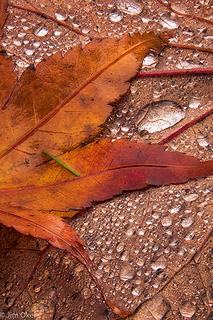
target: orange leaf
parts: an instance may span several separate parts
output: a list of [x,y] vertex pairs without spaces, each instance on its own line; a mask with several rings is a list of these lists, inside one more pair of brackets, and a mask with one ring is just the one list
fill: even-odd
[[0,99],[0,105],[2,110],[4,110],[5,106],[7,103],[14,89],[15,84],[17,79],[17,77],[13,70],[13,64],[12,60],[8,57],[6,55],[3,51],[0,51]]
[[[135,75],[145,55],[152,49],[162,48],[163,44],[161,39],[151,33],[142,35],[138,33],[131,36],[127,36],[121,39],[106,39],[102,41],[93,41],[84,48],[79,46],[70,50],[64,55],[57,53],[38,64],[35,69],[29,68],[24,72],[15,89],[12,96],[5,107],[0,113],[0,159],[5,157],[3,165],[4,169],[3,176],[5,185],[7,180],[6,176],[18,173],[13,171],[13,163],[16,158],[16,168],[21,166],[20,177],[24,170],[42,161],[41,151],[45,150],[56,155],[72,149],[81,143],[89,140],[101,130],[100,125],[104,123],[113,108],[109,104],[120,98],[129,88],[128,80]],[[22,164],[27,161],[28,167]]]
[[[26,177],[29,187],[25,188],[5,190],[0,190],[0,195],[1,203],[19,208],[22,207],[31,210],[39,210],[44,212],[59,211],[62,216],[71,215],[71,209],[79,210],[83,208],[88,208],[94,202],[107,200],[125,191],[141,189],[149,185],[159,186],[174,183],[182,183],[193,178],[202,177],[213,174],[213,160],[209,161],[201,162],[194,157],[177,152],[172,152],[164,151],[165,147],[157,144],[151,145],[122,139],[112,142],[109,138],[75,150],[59,158],[79,172],[82,177],[75,177],[65,169],[61,169],[60,165],[56,164],[60,169],[61,173],[57,175],[57,178],[54,184],[33,185],[34,177],[30,175]],[[49,181],[49,175],[42,177],[43,181]]]

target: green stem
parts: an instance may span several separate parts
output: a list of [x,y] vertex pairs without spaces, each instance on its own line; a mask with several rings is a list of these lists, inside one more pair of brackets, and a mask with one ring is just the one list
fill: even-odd
[[73,173],[74,175],[79,176],[80,176],[80,174],[70,167],[60,160],[55,157],[49,153],[45,151],[42,152],[47,155],[61,165],[69,171]]

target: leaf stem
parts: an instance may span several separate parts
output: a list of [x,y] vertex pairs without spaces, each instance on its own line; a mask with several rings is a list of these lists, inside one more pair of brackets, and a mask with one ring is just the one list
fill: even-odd
[[168,142],[181,133],[195,124],[204,119],[210,115],[213,114],[213,108],[208,111],[200,116],[199,116],[186,124],[177,130],[167,137],[161,140],[158,144],[162,145]]
[[213,21],[211,20],[206,19],[200,16],[198,16],[188,13],[181,12],[177,10],[174,8],[172,8],[171,4],[165,2],[161,0],[157,0],[157,2],[169,9],[170,11],[178,15],[190,18],[202,22],[213,25]]
[[203,52],[213,53],[213,49],[211,48],[194,45],[192,45],[177,43],[169,42],[164,46],[166,47],[177,48],[184,49],[195,50]]
[[192,75],[203,74],[212,75],[213,73],[213,68],[191,68],[189,69],[184,69],[166,70],[158,70],[150,71],[138,72],[140,73],[136,74],[136,77],[140,78],[140,77],[144,78],[149,77],[154,77],[169,76],[173,76]]
[[81,175],[76,171],[60,160],[49,153],[45,151],[42,152],[47,155],[61,165],[69,171],[73,173],[74,175],[79,176]]

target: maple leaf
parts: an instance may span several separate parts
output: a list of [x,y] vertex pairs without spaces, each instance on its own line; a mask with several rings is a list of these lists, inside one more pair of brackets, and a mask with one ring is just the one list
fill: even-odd
[[[90,140],[101,130],[100,125],[104,123],[112,109],[110,104],[120,98],[129,88],[128,80],[135,75],[140,65],[141,61],[150,50],[162,48],[164,42],[152,33],[142,35],[138,33],[131,36],[127,36],[119,40],[115,39],[91,42],[83,50],[80,45],[68,51],[64,56],[59,52],[38,64],[35,69],[28,68],[17,83],[12,95],[7,103],[0,112],[0,131],[1,136],[0,147],[0,158],[5,160],[0,173],[1,179],[6,186],[8,176],[18,174],[17,168],[21,166],[18,180],[30,166],[38,165],[42,160],[41,151],[45,150],[56,155],[72,149],[81,143]],[[14,171],[13,161],[14,157],[16,161],[16,168]],[[27,161],[28,166],[22,164]]]
[[[181,299],[180,299],[183,294],[183,292],[186,293],[185,298],[188,299],[192,296],[189,293],[189,283],[192,283],[192,274],[193,276],[196,272],[195,268],[196,267],[191,265],[191,271],[185,274],[184,270],[181,270],[179,278],[174,281],[175,282],[173,287],[169,285],[166,291],[166,298],[173,304],[174,310],[178,308],[178,305]],[[155,300],[151,301],[146,310],[146,306],[144,303],[144,307],[142,311],[142,315],[139,315],[139,318],[146,317],[153,320],[153,317],[157,318],[158,317],[163,317],[164,312],[168,309],[164,307],[167,306],[167,302],[162,299],[165,303],[161,305],[157,299],[153,299]],[[197,95],[197,93],[195,87],[196,89],[196,80],[197,78],[194,79],[189,81],[190,83],[190,89],[188,93],[187,90],[183,90],[183,83],[180,80],[176,86],[178,87],[178,94],[177,96],[173,95],[174,91],[173,90],[172,99],[173,99],[181,102],[186,99],[187,100],[189,96],[193,96],[194,92],[196,93],[195,95]],[[61,168],[55,163],[49,162],[48,164],[44,165],[43,164],[43,168],[48,165],[49,176],[50,180],[48,181],[45,179],[47,178],[46,174],[47,168],[45,168],[45,172],[44,177],[46,177],[42,183],[42,178],[40,177],[38,181],[41,186],[43,182],[44,183],[51,182],[51,178],[53,180],[52,183],[54,183],[54,179],[56,178],[56,174],[59,173],[59,176],[61,179],[62,175],[60,174]],[[196,230],[195,232],[196,236],[195,237],[196,239],[199,238],[199,243],[203,240],[206,227],[204,222],[200,222],[206,219],[202,216],[199,220],[198,218],[195,223],[197,227],[197,228],[192,230]],[[10,172],[13,173],[13,177],[15,185],[23,185],[24,181],[22,180],[24,180],[18,172],[19,171],[14,160],[15,159],[11,157],[10,161],[11,168],[14,167]],[[125,17],[125,25],[121,26],[120,25],[119,23],[113,23],[113,31],[117,32],[117,34],[121,32],[126,32],[126,27],[128,30],[132,30],[132,24],[133,20],[128,16],[129,17]],[[141,86],[140,95],[140,96],[137,95],[138,100],[140,99],[145,105],[147,99],[146,95],[147,94],[143,95],[149,91],[149,86],[151,87],[158,88],[158,87],[157,83],[153,81],[149,83],[148,87],[146,82],[145,85]],[[168,255],[170,260],[171,257],[171,262],[172,268],[174,264],[175,265],[177,269],[178,262],[180,264],[180,268],[182,267],[181,263],[184,258],[183,256],[179,256],[178,254],[174,255],[174,251],[172,250],[171,249],[172,253]],[[178,229],[180,228],[176,228],[177,223],[175,223],[170,227],[174,236],[178,231],[178,239],[180,244],[180,248],[183,244],[183,241],[181,241],[181,238],[184,239],[185,235],[180,232],[182,231]],[[182,30],[188,30],[189,26],[189,21],[190,20],[186,19],[186,24],[179,16],[177,20],[181,25],[177,30],[177,34],[178,34],[182,27]],[[156,237],[158,237],[159,242],[162,241],[163,243],[164,231],[162,227],[162,230],[158,224],[158,228],[153,228],[154,230],[153,234],[154,233],[156,233]],[[196,318],[199,317],[199,319],[204,319],[205,315],[204,317],[205,312],[199,311],[201,310],[205,308],[204,305],[200,305],[200,301],[199,303],[198,300],[194,300],[194,296],[193,295],[193,300],[197,303],[198,301],[198,306],[199,312],[198,315],[195,315]],[[32,160],[30,153],[29,155],[25,154],[25,157],[23,157],[22,168],[26,168],[27,165],[29,156]],[[138,237],[138,241],[140,240],[141,241],[143,237],[145,241],[149,241],[147,240],[153,239],[154,235],[151,233],[142,237]],[[194,277],[193,279],[194,283],[195,283],[194,288],[194,295],[196,291],[198,294],[199,292],[200,282],[194,281]],[[81,21],[81,17],[82,11],[78,10],[76,10],[75,15],[77,19],[78,20],[83,23],[85,21]],[[167,193],[179,189],[174,189],[173,185],[172,188],[166,187],[168,188],[163,188],[165,196],[165,199]],[[207,273],[207,269],[206,266],[208,266],[210,261],[206,260],[206,263],[203,263],[202,275],[203,273],[204,275],[204,269]],[[167,317],[177,317],[179,320],[179,316],[175,314],[176,310],[173,314],[173,308],[171,308],[171,314],[167,315]],[[145,259],[147,260],[151,259],[150,256],[152,257],[152,252],[151,254],[149,250],[148,253],[144,253]],[[14,50],[17,55],[18,52],[18,55],[23,56],[22,49],[18,48]],[[187,2],[182,6],[186,5],[193,9],[194,4],[191,0],[191,2]],[[35,18],[35,24],[36,26],[37,22],[38,17],[33,17],[33,15],[30,15],[30,20],[32,23]],[[197,110],[191,110],[192,112],[189,110],[187,110],[187,116],[194,116],[194,114],[193,113]],[[93,222],[93,234],[95,234],[95,227],[96,229],[100,228],[98,223],[94,224]],[[159,197],[156,197],[155,202],[151,202],[151,206],[154,203],[153,208],[155,204],[156,206],[156,202],[161,202],[162,200],[160,197],[161,201],[159,201]],[[51,39],[52,42],[52,40],[51,36],[52,36],[51,32],[49,32],[47,37],[46,38],[45,36],[45,41]],[[165,214],[169,207],[169,196],[167,197],[168,201],[168,205],[163,208],[164,212],[165,210]],[[155,24],[156,28],[159,28],[158,19],[159,18],[155,17]],[[167,134],[163,131],[156,137],[151,136],[153,137],[151,138],[157,138],[159,141],[159,136]],[[193,188],[193,186],[194,186],[198,187],[198,183],[196,186],[196,182],[192,182],[195,183],[190,185],[188,183],[187,186],[189,185],[189,188]],[[85,219],[89,223],[93,221],[93,219],[91,214],[91,221],[90,220],[88,215]],[[144,223],[146,226],[146,231],[148,234],[149,230],[148,225],[146,225],[146,220],[144,216]],[[148,290],[145,283],[143,286],[143,280],[141,285],[144,291]],[[137,204],[137,208],[142,211],[143,210],[143,206],[138,203]],[[95,30],[95,27],[96,19],[92,19],[93,21],[93,26],[91,29]],[[211,92],[211,90],[209,91],[208,89],[207,83],[209,83],[209,81],[205,81],[205,87],[207,87],[207,88],[206,92]],[[194,31],[199,30],[198,26],[197,22],[194,26]],[[196,210],[193,211],[189,214],[187,215],[192,216],[196,214]],[[52,10],[53,17],[56,11],[56,7],[55,9],[53,5]],[[31,33],[31,38],[37,41],[36,36],[32,34]],[[122,294],[120,291],[118,300],[119,302],[122,298]],[[108,26],[107,24],[107,28],[102,27],[102,25],[100,24],[102,31],[106,29],[108,32]],[[180,148],[187,150],[186,147],[181,144],[180,143]],[[170,85],[170,81],[166,80],[168,81],[163,84],[169,85],[168,86],[171,90],[169,83]],[[152,291],[152,283],[149,283],[149,293],[151,289]],[[205,89],[202,91],[201,89],[202,95],[201,93],[202,97],[205,96]],[[136,305],[138,303],[137,299],[138,298],[134,296],[134,300]],[[147,198],[147,193],[143,194],[143,200]],[[193,244],[197,251],[197,241],[196,244],[193,240]],[[187,88],[188,79],[186,79],[186,83],[185,84],[184,89]],[[136,240],[134,237],[131,247],[135,244]],[[182,56],[180,51],[178,57],[178,62],[179,60],[183,55]],[[149,5],[149,6],[153,7],[152,6],[155,1],[151,1]],[[67,158],[63,158],[64,160],[69,162],[69,158],[67,154]],[[134,16],[134,25],[137,20],[137,16]],[[106,20],[102,19],[103,20],[103,24],[106,24],[109,19]],[[114,230],[113,233],[113,237],[116,237],[116,230]],[[182,217],[183,213],[184,212],[180,212],[182,213],[180,213],[176,215]],[[138,26],[140,22],[141,24],[141,16],[139,16],[138,15],[139,19]],[[186,246],[186,247],[190,253],[190,245]],[[47,7],[46,6],[45,11],[49,12],[50,5],[48,9]],[[151,276],[148,276],[149,280],[151,280],[152,276],[152,270],[151,272]],[[54,155],[58,155],[58,149],[56,153],[52,151]],[[174,287],[178,287],[179,291],[175,291]],[[106,224],[104,219],[102,213],[102,222],[103,220],[105,225]],[[149,10],[147,6],[147,14],[149,17]],[[193,31],[193,24],[192,26],[190,22],[190,29],[192,29]],[[72,41],[68,36],[68,41],[70,46],[70,41]],[[126,216],[128,216],[128,211],[124,211]],[[184,288],[183,285],[183,278],[186,285]],[[161,195],[160,190],[162,190],[158,188],[159,192],[158,196]],[[174,88],[174,83],[171,83],[171,87]],[[143,268],[143,272],[144,274],[146,269],[147,272],[147,265],[145,270]],[[75,7],[79,4],[73,2]],[[19,23],[20,27],[20,30],[23,31],[21,28],[22,24]],[[123,196],[122,198],[123,202],[125,202],[125,198]],[[13,41],[13,37],[7,44],[7,47],[9,42]],[[7,188],[8,187],[13,187],[8,183]],[[151,189],[150,193],[154,193],[153,189]],[[76,40],[76,39],[77,38],[73,37],[73,42]],[[203,57],[206,62],[207,56]],[[67,180],[66,175],[63,171],[63,174]],[[48,1],[45,1],[45,5],[48,4]],[[161,13],[163,14],[162,19],[164,18],[164,12]],[[145,29],[144,25],[142,25],[142,29]],[[32,61],[33,60],[28,57],[26,58]],[[32,181],[34,184],[38,182],[36,181]],[[144,295],[141,295],[142,299],[144,299]],[[15,40],[16,34],[13,35],[13,36]],[[146,4],[144,4],[144,8],[146,9]],[[36,52],[37,56],[39,53],[37,50]],[[6,175],[5,180],[9,178]],[[104,232],[108,230],[103,228]],[[106,208],[109,205],[111,204],[106,204]],[[36,156],[40,157],[40,153]],[[16,169],[17,171],[17,176],[15,173]],[[119,211],[119,208],[116,208],[116,212],[117,210]],[[125,247],[125,251],[129,249]],[[142,276],[141,275],[140,280],[144,277]],[[125,304],[127,300],[123,300]],[[189,155],[192,152],[188,151]],[[34,2],[32,6],[36,5]],[[152,15],[150,16],[151,20],[152,20]],[[152,99],[152,93],[151,95],[150,99]],[[156,192],[157,194],[157,189],[154,189]],[[201,228],[202,230],[202,237],[201,235]],[[210,278],[208,282],[210,285]],[[107,10],[106,9],[106,14],[108,14]],[[184,189],[184,186],[180,186],[180,188],[183,187]],[[140,248],[143,241],[142,243],[140,242]],[[17,28],[13,29],[17,31]],[[11,35],[9,31],[9,33],[11,39]],[[190,37],[191,40],[194,37]],[[192,58],[192,61],[194,61],[194,58]],[[179,90],[181,86],[182,90]],[[46,150],[50,151],[50,148]],[[202,180],[199,185],[202,184]],[[203,183],[203,186],[205,186],[205,183]],[[203,191],[205,191],[205,188],[203,188]],[[111,212],[109,212],[109,213],[111,217]],[[155,227],[152,224],[151,227]],[[131,287],[131,281],[130,283],[130,289]],[[69,4],[71,3],[72,6],[72,0]],[[37,178],[36,174],[34,177]],[[80,5],[78,6],[81,6],[81,4],[79,1]],[[94,16],[95,14],[95,9],[94,11]],[[116,213],[118,216],[118,211]],[[122,229],[122,233],[123,231],[125,229]],[[177,247],[175,249],[177,252]],[[48,36],[49,36],[51,37],[49,39]],[[194,149],[191,151],[194,152]],[[70,309],[73,310],[73,307]],[[156,312],[159,310],[159,313]],[[24,15],[22,16],[26,18]],[[44,19],[42,19],[43,23]],[[199,85],[200,87],[200,83],[199,81]],[[196,138],[196,136],[192,138]],[[26,161],[25,163],[25,159],[26,157]],[[193,208],[193,204],[192,202],[192,206]],[[210,215],[210,211],[209,209],[209,213]],[[129,239],[125,239],[125,241],[127,240]],[[164,290],[164,294],[165,296],[165,292]],[[202,299],[203,301],[203,297],[202,295]],[[55,41],[58,41],[58,39],[56,40]],[[120,108],[123,108],[123,104],[122,107]],[[204,153],[203,151],[202,156]],[[134,198],[134,195],[130,195],[133,196]],[[204,7],[203,4],[202,7]],[[156,10],[156,8],[153,9]],[[176,80],[175,83],[177,83]],[[196,139],[193,140],[196,141]],[[33,160],[32,163],[34,163]],[[160,209],[162,209],[161,206]],[[158,296],[155,297],[158,298]],[[51,5],[52,7],[52,2]],[[153,14],[154,10],[152,13]],[[58,47],[58,42],[57,45]],[[174,61],[175,63],[175,58]],[[204,87],[204,82],[203,85]],[[190,137],[191,139],[191,134]],[[115,202],[116,204],[116,199]],[[197,201],[196,204],[197,206]],[[206,213],[206,208],[205,211]],[[147,222],[148,224],[148,219]],[[112,227],[113,229],[113,224]],[[171,230],[166,230],[169,231]],[[86,234],[85,237],[87,236]],[[123,260],[122,263],[123,265]],[[114,269],[114,264],[113,267]],[[149,268],[148,271],[149,273]],[[148,282],[147,285],[148,287]],[[129,304],[129,299],[128,302]],[[144,310],[144,315],[143,313]],[[54,43],[54,39],[53,42]]]
[[[107,200],[116,195],[120,194],[124,191],[137,190],[150,185],[156,186],[174,183],[182,183],[193,178],[202,177],[213,174],[213,160],[201,162],[194,157],[177,152],[172,152],[164,151],[165,147],[157,144],[151,145],[122,139],[111,142],[111,138],[98,142],[92,143],[85,147],[73,151],[59,158],[80,173],[80,177],[72,177],[73,175],[65,169],[61,170],[61,166],[58,164],[60,172],[56,171],[57,179],[54,184],[42,185],[39,186],[33,185],[34,180],[33,171],[28,174],[25,178],[28,182],[29,187],[23,187],[0,190],[0,198],[3,205],[17,208],[17,213],[21,207],[30,210],[35,210],[47,212],[58,211],[64,215],[69,214],[70,209],[79,210],[90,207],[95,202]],[[49,171],[46,177],[42,177],[43,181],[49,179]]]

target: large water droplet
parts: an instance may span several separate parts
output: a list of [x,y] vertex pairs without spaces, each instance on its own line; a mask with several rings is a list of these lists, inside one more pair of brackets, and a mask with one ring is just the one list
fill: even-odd
[[130,236],[134,234],[135,232],[134,228],[129,228],[128,230],[127,228],[126,235],[129,236]]
[[117,0],[116,3],[117,8],[121,11],[130,15],[136,15],[140,14],[142,10],[142,6],[141,3],[131,0]]
[[13,42],[16,46],[21,46],[22,44],[22,42],[16,39],[14,39]]
[[153,54],[152,53],[148,55],[144,58],[142,66],[144,69],[144,67],[148,68],[152,68],[156,66],[158,62],[158,58]]
[[35,50],[33,49],[26,49],[23,51],[27,54],[25,55],[32,56],[34,54]]
[[120,276],[121,280],[126,281],[132,279],[133,279],[134,275],[135,275],[135,271],[133,267],[131,265],[127,264],[123,266],[122,267],[120,271]]
[[48,31],[49,30],[45,27],[47,26],[41,25],[40,25],[34,30],[34,34],[39,37],[43,37],[43,36],[47,35]]
[[198,198],[198,194],[193,193],[193,194],[186,195],[184,198],[185,201],[190,202],[194,201]]
[[109,17],[110,21],[114,22],[118,22],[122,20],[123,16],[120,14],[116,12],[113,12],[109,14]]
[[145,258],[139,258],[136,260],[136,264],[139,266],[143,266],[145,263]]
[[191,226],[192,225],[194,221],[193,217],[188,217],[184,219],[183,220],[181,224],[183,228],[187,228]]
[[206,138],[205,138],[203,134],[199,133],[197,135],[197,141],[200,146],[204,148],[208,146],[209,144],[209,143]]
[[162,320],[167,312],[168,312],[169,308],[169,306],[168,302],[163,299],[162,296],[158,295],[152,299],[148,304],[147,307],[151,314],[153,319],[158,320]]
[[193,239],[195,235],[195,233],[193,232],[191,232],[187,234],[185,238],[185,240],[187,240],[188,241]]
[[198,108],[201,103],[200,99],[199,98],[195,98],[195,97],[191,99],[189,103],[189,107],[193,109],[194,109]]
[[161,257],[156,261],[151,264],[151,267],[153,270],[164,269],[167,267],[167,262],[166,260],[163,256]]
[[165,28],[173,30],[171,29],[175,29],[179,27],[179,24],[173,20],[166,16],[161,16],[160,21],[159,21],[161,25]]
[[172,224],[172,220],[171,216],[167,216],[169,215],[162,217],[161,222],[162,226],[167,227],[171,226]]
[[190,302],[186,302],[182,304],[179,308],[179,310],[182,316],[185,317],[190,318],[195,314],[196,310],[196,306]]
[[[148,105],[140,111],[136,117],[136,124],[139,131],[147,131],[151,133],[157,132],[165,129],[171,127],[180,121],[185,117],[185,114],[183,110],[175,103],[171,101],[166,101],[162,100],[164,101],[157,101],[152,103]],[[146,111],[148,113],[145,115]]]
[[180,210],[181,209],[181,205],[180,205],[173,207],[168,210],[170,213],[178,213]]
[[65,11],[61,10],[58,10],[55,14],[56,19],[60,21],[62,21],[66,20],[68,16]]
[[141,292],[141,288],[140,287],[136,287],[132,289],[132,294],[135,296],[140,296]]

